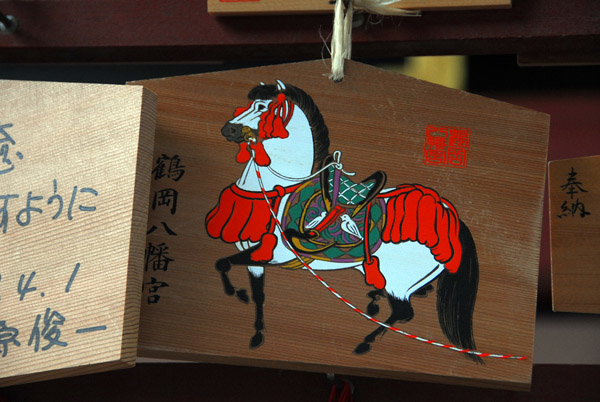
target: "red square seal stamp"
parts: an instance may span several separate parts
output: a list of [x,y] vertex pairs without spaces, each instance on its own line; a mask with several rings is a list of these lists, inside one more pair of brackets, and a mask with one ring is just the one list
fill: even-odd
[[428,125],[426,131],[425,143],[423,157],[423,163],[426,165],[432,165],[447,166],[461,168],[465,168],[467,164],[468,153],[470,141],[470,128],[463,128],[442,126]]

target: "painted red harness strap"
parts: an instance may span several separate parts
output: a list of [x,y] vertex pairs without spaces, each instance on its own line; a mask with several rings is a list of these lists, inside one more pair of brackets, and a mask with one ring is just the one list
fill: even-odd
[[364,229],[364,255],[363,266],[365,273],[365,282],[370,285],[374,286],[378,289],[384,289],[386,284],[386,280],[380,270],[379,257],[371,255],[369,243],[369,233],[370,229],[369,225],[370,221],[370,210],[371,206],[370,202],[367,206]]
[[342,207],[338,205],[333,208],[325,217],[314,229],[315,231],[320,232],[324,229],[326,228],[338,219],[341,214],[345,211]]
[[233,184],[230,188],[231,188],[232,192],[242,197],[250,199],[257,199],[264,200],[264,194],[270,199],[277,197],[281,197],[294,191],[302,184],[287,187],[275,186],[273,190],[267,191],[263,194],[262,192],[249,191],[241,189],[237,185]]

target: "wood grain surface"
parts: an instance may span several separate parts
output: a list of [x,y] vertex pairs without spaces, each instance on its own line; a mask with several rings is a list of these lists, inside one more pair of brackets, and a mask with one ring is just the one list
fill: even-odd
[[[214,14],[232,15],[241,14],[254,14],[299,13],[305,14],[333,12],[333,4],[328,0],[300,0],[296,1],[278,0],[208,0],[208,12]],[[494,8],[506,8],[511,6],[511,0],[429,0],[425,1],[419,0],[400,0],[387,6],[392,9],[421,10],[446,10],[469,9]]]
[[156,96],[140,87],[13,81],[1,81],[3,100],[0,108],[0,238],[0,385],[28,382],[131,366],[135,364],[137,341],[145,230],[147,221],[147,203],[156,111]]
[[[419,183],[431,187],[453,203],[475,238],[480,264],[480,283],[474,318],[474,337],[481,352],[531,356],[533,348],[538,263],[549,119],[547,115],[348,61],[344,81],[336,85],[327,78],[328,65],[318,61],[135,82],[155,92],[159,96],[155,160],[178,157],[186,173],[177,183],[165,177],[153,180],[151,194],[169,188],[178,190],[177,212],[162,207],[150,212],[149,225],[158,227],[147,237],[147,246],[165,243],[172,259],[166,272],[149,267],[143,282],[169,284],[155,289],[161,300],[151,299],[150,289],[145,290],[141,318],[139,352],[141,356],[363,375],[471,385],[526,389],[530,383],[532,360],[484,360],[484,365],[476,364],[457,353],[417,342],[392,332],[376,339],[370,352],[361,356],[352,352],[364,336],[375,329],[375,325],[343,305],[305,270],[268,269],[266,273],[265,343],[255,350],[248,347],[253,332],[254,307],[225,294],[214,261],[236,252],[233,246],[207,236],[204,219],[217,202],[221,190],[236,181],[244,167],[234,161],[239,148],[222,137],[220,129],[238,107],[248,105],[247,92],[260,82],[273,83],[278,79],[301,88],[314,98],[330,130],[331,150],[342,150],[345,169],[356,172],[357,181],[380,169],[388,174],[387,187],[405,183]],[[471,138],[466,167],[434,166],[422,162],[428,125],[470,128]],[[436,313],[435,292],[425,298],[413,298],[414,320],[397,326],[413,334],[445,342]],[[369,301],[365,294],[372,289],[357,270],[323,271],[321,276],[348,300],[363,309]],[[230,275],[235,286],[248,288],[248,272],[243,266],[234,266]],[[381,300],[379,317],[387,317],[390,308]],[[165,222],[176,236],[169,234],[161,223]]]
[[590,313],[600,313],[600,250],[598,246],[600,242],[600,156],[585,157],[553,161],[549,163],[549,182],[550,207],[549,211],[551,244],[552,289],[553,310],[558,311]]

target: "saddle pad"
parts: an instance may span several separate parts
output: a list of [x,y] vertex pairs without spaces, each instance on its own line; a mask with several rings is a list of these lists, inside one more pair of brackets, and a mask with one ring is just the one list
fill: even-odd
[[[357,205],[365,199],[369,192],[375,185],[375,180],[367,183],[355,183],[349,178],[341,175],[338,182],[339,186],[338,193],[338,202],[348,205]],[[335,168],[331,165],[329,168],[329,176],[328,180],[329,184],[328,190],[329,190],[330,199],[334,199],[333,194],[335,187]]]
[[[297,239],[295,246],[297,252],[301,255],[315,259],[338,262],[362,261],[364,257],[364,241],[357,237],[344,231],[340,218],[319,232],[319,236],[313,239]],[[301,233],[308,232],[307,224],[320,216],[323,212],[327,212],[321,191],[320,179],[316,178],[308,181],[291,194],[285,207],[284,215],[281,221],[283,229],[293,229]],[[385,222],[385,202],[380,199],[376,199],[372,202],[367,218],[367,207],[361,209],[352,219],[361,234],[365,234],[365,224],[368,220],[368,229],[369,249],[371,253],[376,251],[381,244],[380,235]],[[354,207],[342,206],[345,214],[352,216]],[[289,243],[285,246],[290,248]]]

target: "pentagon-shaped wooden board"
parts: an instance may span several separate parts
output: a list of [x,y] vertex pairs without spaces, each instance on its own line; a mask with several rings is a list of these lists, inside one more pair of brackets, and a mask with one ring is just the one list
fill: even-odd
[[600,156],[585,157],[553,161],[549,163],[550,226],[551,234],[551,253],[553,310],[558,311],[588,313],[600,313],[600,271],[599,267],[600,253],[600,175]]
[[[549,122],[547,115],[348,61],[344,80],[337,85],[328,79],[326,62],[317,61],[135,82],[157,93],[159,100],[139,346],[141,356],[169,358],[522,389],[527,388],[531,377],[539,250]],[[340,150],[344,173],[330,165],[326,178],[307,179],[315,161]],[[270,203],[289,238],[285,241],[271,216],[252,163],[255,159]],[[387,331],[382,337],[376,318],[406,333]],[[296,250],[326,286],[291,253]],[[465,349],[498,356],[479,357]],[[375,318],[370,320],[345,302]],[[458,342],[457,351],[447,346]]]
[[156,111],[156,96],[143,88],[109,85],[10,81],[0,81],[3,100],[0,106],[0,386],[134,366],[136,356],[144,246]]

